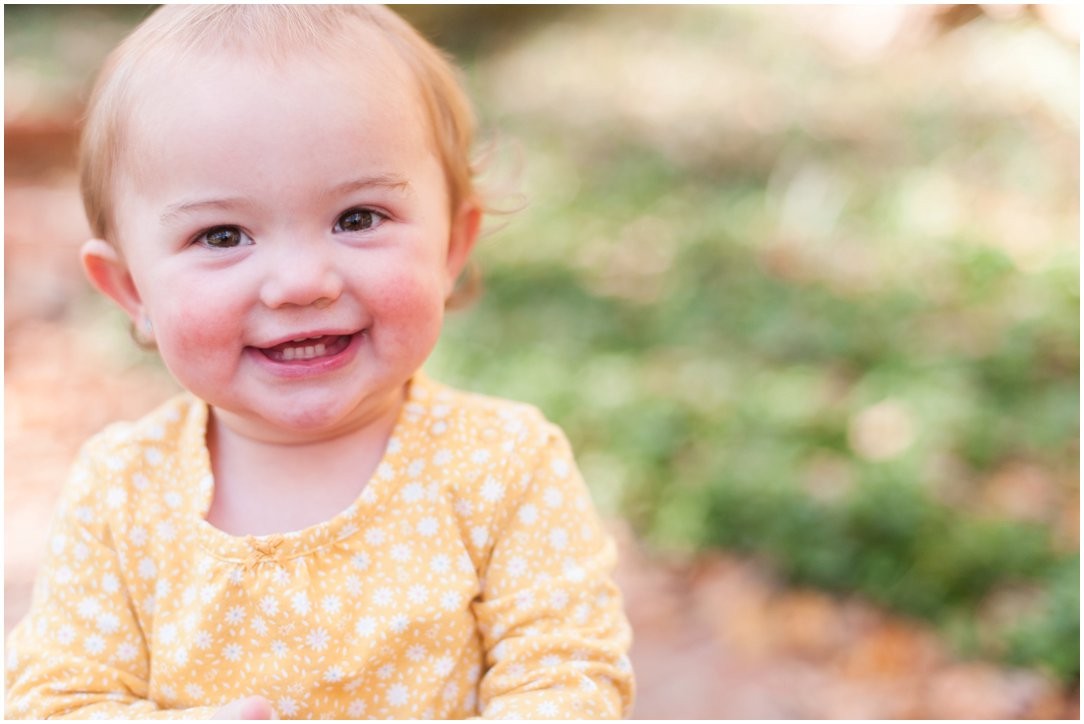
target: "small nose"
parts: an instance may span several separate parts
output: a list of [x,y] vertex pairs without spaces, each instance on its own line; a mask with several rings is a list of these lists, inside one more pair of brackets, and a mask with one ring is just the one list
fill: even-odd
[[284,243],[267,257],[269,265],[260,293],[262,303],[271,309],[287,306],[314,306],[322,308],[329,305],[339,297],[343,290],[343,281],[330,252],[317,242],[312,244],[302,243]]

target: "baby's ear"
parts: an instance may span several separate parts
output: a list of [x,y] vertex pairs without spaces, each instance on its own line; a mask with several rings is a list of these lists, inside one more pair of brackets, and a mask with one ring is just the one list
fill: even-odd
[[450,230],[446,265],[448,284],[447,293],[450,294],[459,276],[467,262],[477,240],[480,231],[482,218],[482,211],[476,202],[468,200],[462,204],[457,214],[453,217]]
[[143,315],[141,296],[135,286],[126,263],[114,245],[102,239],[90,239],[81,247],[81,258],[85,274],[90,282],[97,290],[117,303],[129,316],[134,323],[138,323]]

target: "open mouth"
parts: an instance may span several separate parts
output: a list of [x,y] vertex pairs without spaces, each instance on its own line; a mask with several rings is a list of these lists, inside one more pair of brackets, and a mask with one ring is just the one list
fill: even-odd
[[292,340],[269,348],[261,348],[259,351],[272,361],[281,363],[298,362],[305,362],[334,356],[345,350],[349,345],[354,335],[327,335],[323,336]]

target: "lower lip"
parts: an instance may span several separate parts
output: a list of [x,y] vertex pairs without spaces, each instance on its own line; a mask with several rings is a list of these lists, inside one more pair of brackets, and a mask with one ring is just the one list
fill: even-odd
[[364,331],[352,334],[348,345],[335,354],[303,360],[276,361],[267,356],[262,350],[249,346],[245,350],[246,355],[262,368],[281,378],[293,379],[317,376],[329,373],[345,367],[355,358],[364,339],[369,335]]

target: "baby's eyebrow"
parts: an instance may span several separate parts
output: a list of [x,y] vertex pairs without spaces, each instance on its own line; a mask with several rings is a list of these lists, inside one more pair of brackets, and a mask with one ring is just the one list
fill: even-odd
[[245,200],[238,198],[211,198],[177,202],[168,206],[160,216],[160,221],[164,224],[174,221],[178,217],[188,213],[204,209],[230,210],[246,204]]
[[[210,198],[182,201],[169,205],[160,216],[160,220],[163,224],[167,224],[186,214],[205,209],[209,209],[229,211],[246,204],[246,200],[242,198]],[[411,184],[408,180],[400,176],[392,174],[379,174],[349,180],[334,187],[331,192],[335,195],[341,195],[369,188],[378,187],[399,190],[408,193],[411,189]]]
[[401,190],[405,192],[410,191],[410,182],[404,178],[393,174],[379,174],[350,180],[336,186],[332,192],[336,194],[343,194],[374,187],[383,187]]

